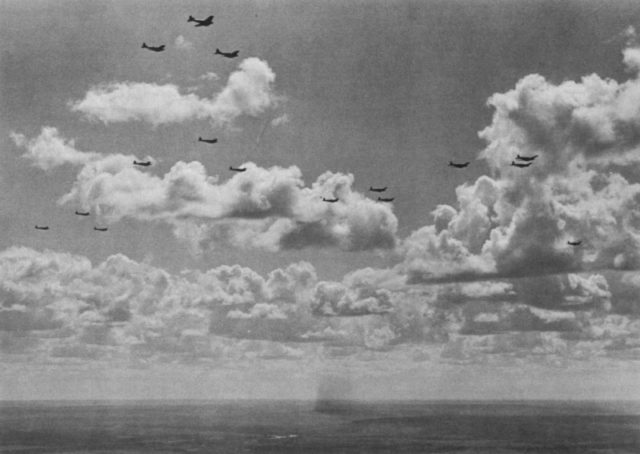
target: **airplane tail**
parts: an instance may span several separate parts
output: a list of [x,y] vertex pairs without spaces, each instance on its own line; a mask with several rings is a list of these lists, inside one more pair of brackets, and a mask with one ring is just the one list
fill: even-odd
[[143,42],[142,47],[143,48],[148,48],[148,47],[145,42]]
[[187,22],[195,22],[195,18],[194,17],[190,15],[188,18]]
[[217,47],[215,53],[216,54],[222,54],[222,53]]

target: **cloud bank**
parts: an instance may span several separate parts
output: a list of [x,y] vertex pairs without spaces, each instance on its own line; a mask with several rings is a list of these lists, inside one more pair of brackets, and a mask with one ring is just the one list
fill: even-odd
[[[83,256],[15,247],[0,252],[0,352],[13,361],[94,361],[125,360],[137,362],[198,361],[250,358],[298,360],[313,358],[337,359],[375,352],[403,355],[410,346],[427,347],[437,362],[481,362],[529,356],[548,361],[637,355],[640,350],[640,327],[637,315],[623,314],[606,284],[599,276],[571,277],[558,290],[558,297],[575,303],[563,309],[535,307],[522,298],[526,291],[490,282],[435,286],[427,290],[379,288],[371,279],[371,273],[351,273],[341,282],[320,281],[309,262],[294,263],[263,276],[246,267],[224,265],[206,271],[188,270],[176,275],[116,253],[95,266]],[[638,281],[625,277],[618,284],[638,293]],[[469,301],[465,295],[482,295]],[[516,299],[499,297],[515,293]]]

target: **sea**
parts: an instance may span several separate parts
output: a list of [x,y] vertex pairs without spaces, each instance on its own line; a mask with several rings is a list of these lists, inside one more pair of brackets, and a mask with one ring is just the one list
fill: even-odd
[[417,402],[291,401],[196,401],[0,402],[0,452],[7,453],[298,453],[430,453],[468,454],[547,453],[613,454],[640,453],[640,404],[617,402],[560,402],[556,401],[498,402],[438,401]]

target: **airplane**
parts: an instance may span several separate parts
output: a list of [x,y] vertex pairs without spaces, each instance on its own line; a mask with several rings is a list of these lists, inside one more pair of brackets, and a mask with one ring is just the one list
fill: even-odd
[[377,200],[383,202],[391,202],[395,199],[393,198],[388,198],[378,197]]
[[164,51],[165,47],[165,45],[157,46],[158,47],[151,46],[147,46],[143,41],[142,48],[150,50],[155,52],[159,52]]
[[247,170],[246,168],[234,168],[232,165],[231,167],[230,165],[229,170],[239,172],[243,172]]
[[40,230],[49,230],[49,227],[47,226],[40,226],[36,225],[35,228],[35,229]]
[[99,231],[104,232],[108,230],[108,228],[104,227],[106,228],[102,228],[94,227],[94,228],[95,231]]
[[231,52],[223,52],[216,48],[215,55],[221,55],[227,58],[234,58],[238,56],[239,52],[239,50],[238,50]]
[[451,161],[450,160],[448,165],[453,167],[460,168],[464,168],[468,166],[469,164],[469,162],[461,163],[455,163]]
[[151,164],[151,162],[150,161],[144,162],[134,160],[133,163],[134,165],[143,166],[150,166]]
[[529,157],[527,156],[521,156],[518,154],[516,158],[518,160],[529,162],[535,160],[538,156],[537,154]]
[[386,191],[387,187],[386,186],[381,188],[375,188],[370,186],[369,191],[376,192],[382,192]]
[[212,15],[202,20],[195,19],[194,17],[190,15],[187,21],[188,22],[196,22],[196,23],[195,27],[199,27],[204,26],[204,27],[212,25],[214,16]]
[[324,197],[322,197],[323,202],[334,203],[339,201],[339,198],[328,199]]
[[198,141],[201,142],[209,143],[210,144],[214,144],[218,142],[218,140],[217,138],[211,139],[203,139],[200,137],[198,137]]
[[573,246],[578,246],[583,242],[580,240],[578,241],[567,241],[567,244]]
[[83,216],[89,216],[90,214],[90,212],[80,212],[76,210],[75,213],[76,215]]
[[528,167],[532,164],[532,162],[524,163],[518,163],[514,161],[512,161],[511,166],[517,167],[521,168]]

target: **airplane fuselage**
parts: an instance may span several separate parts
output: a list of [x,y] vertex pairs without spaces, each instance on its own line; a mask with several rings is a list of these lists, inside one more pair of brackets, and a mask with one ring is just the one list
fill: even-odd
[[229,168],[230,171],[241,172],[243,172],[247,170],[246,168],[235,168],[231,166]]
[[534,160],[538,157],[538,155],[530,156],[531,157],[517,155],[516,159],[527,162],[530,162]]
[[234,58],[238,56],[239,55],[239,51],[238,50],[231,52],[223,52],[218,49],[217,48],[215,54],[221,55],[227,58]]
[[142,48],[147,49],[151,51],[158,52],[164,51],[165,47],[165,45],[157,46],[158,47],[150,46],[146,45],[146,43],[143,43]]
[[322,200],[325,202],[332,203],[338,202],[339,200],[338,198],[334,198],[330,199],[323,197],[322,196]]
[[379,188],[370,187],[369,190],[369,191],[376,192],[383,192],[387,190],[387,187]]
[[393,198],[386,198],[378,197],[378,199],[376,200],[383,202],[391,202],[395,199]]
[[151,164],[151,162],[143,162],[133,161],[133,164],[139,166],[150,166]]

